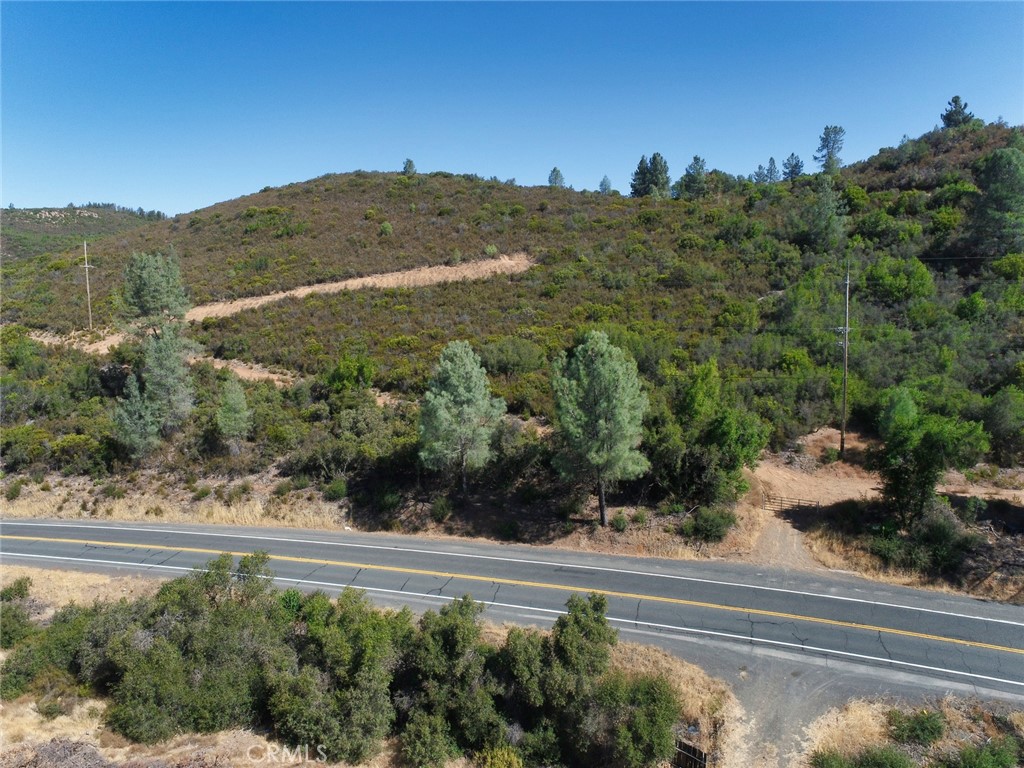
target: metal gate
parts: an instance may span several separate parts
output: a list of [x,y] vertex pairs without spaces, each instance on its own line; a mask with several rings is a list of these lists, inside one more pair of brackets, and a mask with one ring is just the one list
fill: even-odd
[[675,755],[672,762],[673,768],[707,768],[708,762],[708,758],[707,754],[688,742],[677,738]]

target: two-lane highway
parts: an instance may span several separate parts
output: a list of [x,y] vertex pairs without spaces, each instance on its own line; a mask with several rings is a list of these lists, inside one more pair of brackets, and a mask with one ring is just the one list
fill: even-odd
[[1024,609],[947,594],[888,587],[841,574],[780,571],[718,562],[695,563],[557,551],[550,549],[372,534],[216,527],[0,520],[0,551],[5,562],[84,568],[113,568],[175,577],[226,551],[238,555],[268,550],[279,583],[332,592],[351,585],[365,590],[380,603],[428,606],[470,593],[497,619],[546,624],[561,610],[570,594],[598,592],[609,598],[608,615],[622,632],[643,634],[642,641],[668,645],[682,637],[794,653],[815,664],[826,658],[878,671],[908,673],[939,688],[953,684],[1024,698]]

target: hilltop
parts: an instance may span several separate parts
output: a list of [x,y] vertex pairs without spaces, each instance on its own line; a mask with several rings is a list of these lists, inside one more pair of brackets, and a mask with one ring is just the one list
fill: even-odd
[[63,253],[70,258],[76,247],[80,254],[82,241],[93,242],[100,238],[118,234],[165,218],[161,212],[127,208],[113,204],[88,203],[82,206],[69,205],[63,208],[45,208],[19,209],[12,206],[0,212],[0,256],[6,262],[45,255],[53,257]]

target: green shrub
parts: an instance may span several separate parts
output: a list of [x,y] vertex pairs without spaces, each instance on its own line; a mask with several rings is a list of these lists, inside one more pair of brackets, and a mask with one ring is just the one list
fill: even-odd
[[194,501],[200,501],[208,497],[212,492],[210,486],[202,485],[197,488],[193,494],[192,499]]
[[335,502],[340,501],[347,497],[348,493],[347,480],[343,477],[338,477],[323,487],[323,496],[326,501]]
[[451,736],[447,721],[442,716],[429,714],[422,710],[418,709],[412,713],[401,735],[401,750],[403,758],[411,765],[420,768],[443,768],[447,761],[458,753]]
[[35,632],[35,627],[31,621],[28,612],[23,606],[9,603],[0,604],[0,648],[7,649],[13,648],[17,644]]
[[441,524],[447,521],[450,517],[453,510],[453,506],[449,498],[445,496],[439,496],[433,500],[431,507],[431,516],[435,523]]
[[977,519],[987,511],[987,502],[982,498],[975,496],[971,496],[966,501],[963,506],[957,509],[957,515],[966,525],[972,525],[977,522]]
[[478,754],[475,761],[479,768],[524,768],[524,763],[522,758],[513,747],[506,745],[484,749]]
[[86,609],[70,603],[55,614],[50,625],[44,632],[34,633],[16,647],[0,669],[0,699],[13,699],[25,692],[40,673],[51,666],[64,670],[72,669],[89,623],[96,613],[95,609]]
[[817,751],[813,753],[810,760],[812,768],[854,768],[854,762],[836,751],[831,750],[825,751]]
[[611,723],[613,743],[609,768],[642,768],[670,758],[674,750],[673,727],[680,717],[680,704],[669,682],[664,677],[642,676],[632,679],[613,673],[603,681],[597,696],[600,708]]
[[0,590],[0,602],[7,602],[24,599],[28,597],[32,581],[30,577],[20,577],[7,586]]
[[381,223],[379,230],[379,236],[384,237],[388,237],[393,235],[393,226],[389,221],[385,221]]
[[7,486],[4,493],[6,501],[15,501],[20,495],[24,484],[23,480],[20,479]]
[[684,536],[708,542],[718,542],[725,538],[729,530],[736,522],[736,515],[729,510],[718,508],[708,508],[702,507],[693,515],[684,520],[680,527],[680,533]]
[[904,743],[911,742],[927,746],[942,738],[945,731],[945,724],[942,714],[938,712],[925,710],[908,715],[898,710],[893,710],[888,713],[888,721],[892,737],[897,741]]
[[1001,739],[995,739],[980,747],[969,746],[962,749],[959,754],[947,760],[944,765],[950,768],[1013,768],[1018,765],[1018,759],[1020,752],[1020,746],[1014,738],[1008,736]]
[[614,530],[620,533],[624,532],[628,526],[628,520],[622,512],[618,512],[611,520],[611,525]]
[[866,750],[857,756],[853,764],[853,768],[916,768],[915,763],[906,755],[893,747],[886,746],[882,747],[873,747]]

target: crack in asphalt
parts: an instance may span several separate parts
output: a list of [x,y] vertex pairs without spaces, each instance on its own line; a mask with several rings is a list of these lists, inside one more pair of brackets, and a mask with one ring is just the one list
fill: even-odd
[[363,568],[359,568],[346,585],[346,587],[351,586],[363,571]]
[[879,643],[889,660],[892,661],[893,657],[891,653],[885,644],[882,632],[878,631],[878,637]]
[[435,591],[439,597],[445,588],[454,580],[454,576],[450,576],[440,587],[435,590],[431,590],[426,593],[429,594],[433,594]]

